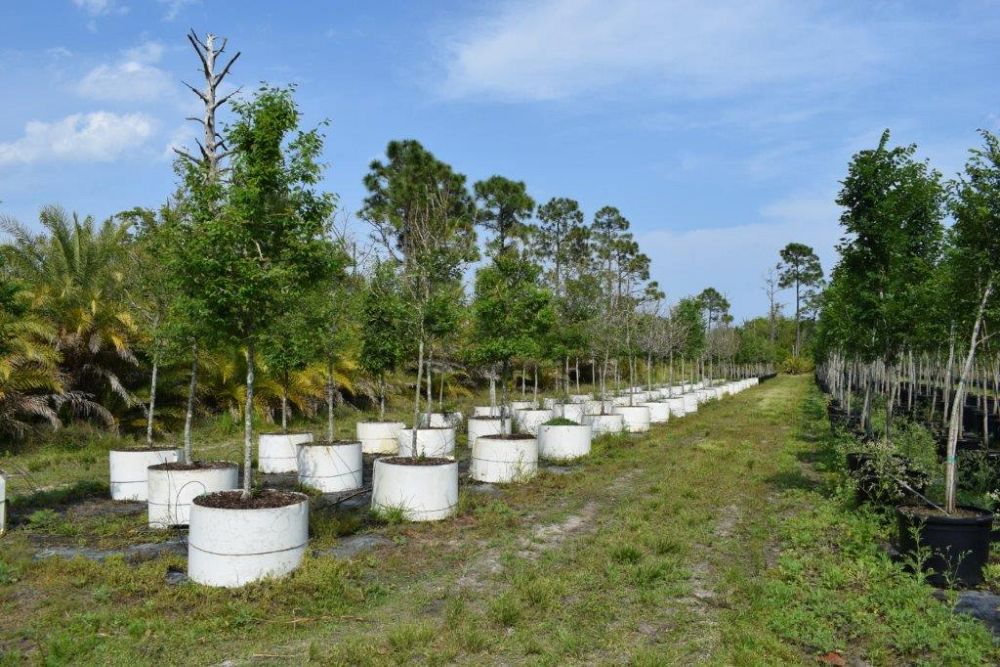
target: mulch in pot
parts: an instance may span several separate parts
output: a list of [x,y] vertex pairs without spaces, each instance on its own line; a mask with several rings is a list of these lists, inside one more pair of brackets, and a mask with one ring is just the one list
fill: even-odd
[[284,507],[300,503],[308,497],[301,493],[272,489],[266,489],[253,492],[245,499],[242,491],[237,490],[217,492],[198,496],[193,501],[197,506],[222,509],[263,509]]
[[330,441],[322,440],[320,441],[314,441],[302,443],[299,443],[298,446],[303,447],[326,447],[330,446],[337,447],[342,446],[359,445],[362,443],[358,440],[338,440]]
[[112,452],[127,452],[131,453],[150,452],[175,451],[181,447],[177,446],[138,446],[130,447],[127,446],[123,447],[116,447],[108,450]]
[[418,457],[414,458],[403,456],[393,456],[379,459],[383,462],[395,465],[424,466],[435,466],[454,463],[451,459],[440,457]]
[[221,469],[225,468],[236,467],[235,463],[223,461],[195,461],[189,464],[181,461],[157,464],[150,467],[150,469],[172,471],[184,471],[214,469]]

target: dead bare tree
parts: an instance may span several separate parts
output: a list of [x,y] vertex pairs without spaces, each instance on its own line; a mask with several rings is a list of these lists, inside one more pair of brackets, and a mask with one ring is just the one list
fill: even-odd
[[769,307],[768,311],[769,333],[769,339],[772,344],[775,344],[777,333],[777,322],[780,315],[783,304],[777,302],[776,297],[779,290],[779,281],[774,269],[770,268],[764,276],[764,285],[762,289],[768,297]]
[[213,181],[221,172],[221,163],[229,154],[223,138],[217,130],[216,118],[217,110],[233,96],[239,92],[240,88],[220,97],[218,93],[220,87],[231,68],[242,53],[238,52],[216,73],[217,59],[224,53],[228,40],[222,37],[220,46],[216,48],[216,35],[207,33],[203,42],[193,29],[186,35],[201,62],[205,85],[202,91],[185,82],[181,82],[199,97],[204,106],[204,114],[202,118],[192,116],[187,119],[199,123],[203,126],[204,135],[202,140],[196,140],[201,155],[198,159],[183,149],[175,148],[177,154],[195,164],[201,164],[206,168],[206,180]]
[[[216,73],[216,61],[225,50],[228,41],[224,37],[219,48],[215,46],[216,36],[208,32],[203,42],[193,28],[187,36],[201,63],[205,86],[202,92],[189,84],[182,82],[197,95],[204,105],[204,118],[190,117],[186,119],[202,124],[204,135],[202,141],[196,140],[201,157],[197,158],[184,149],[174,148],[175,153],[199,170],[205,185],[218,183],[224,170],[222,163],[229,154],[224,139],[218,131],[216,117],[218,109],[240,90],[239,88],[219,98],[218,89],[240,55],[239,51]],[[186,463],[192,463],[192,427],[199,367],[199,349],[197,337],[191,341],[192,362],[184,430],[184,455]]]

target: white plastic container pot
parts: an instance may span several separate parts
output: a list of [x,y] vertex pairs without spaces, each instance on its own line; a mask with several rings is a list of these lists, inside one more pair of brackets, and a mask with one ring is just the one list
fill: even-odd
[[713,390],[715,395],[715,400],[721,400],[727,395],[723,387],[718,387]]
[[648,408],[650,415],[650,423],[655,424],[666,423],[668,420],[670,415],[669,404],[664,401],[645,402],[642,406]]
[[503,433],[509,433],[511,424],[509,419],[492,418],[488,417],[484,418],[473,417],[468,422],[468,435],[467,442],[470,449],[478,438],[487,435],[497,435]]
[[406,425],[402,422],[372,422],[361,421],[356,424],[356,436],[362,445],[362,452],[366,454],[374,454],[379,455],[383,454],[394,455],[398,454],[398,434]]
[[698,398],[696,393],[692,392],[684,395],[682,398],[684,402],[685,412],[689,414],[697,412],[699,403]]
[[458,501],[458,466],[456,462],[439,459],[427,459],[415,461],[401,457],[387,457],[376,460],[374,465],[371,509],[376,512],[384,512],[396,509],[400,510],[407,521],[435,521],[450,517],[455,513]]
[[615,408],[615,413],[622,415],[625,430],[631,433],[639,433],[648,431],[650,427],[650,411],[648,407],[642,406],[620,406]]
[[300,443],[313,441],[313,433],[273,433],[259,435],[258,452],[258,469],[263,473],[279,474],[297,472],[297,447]]
[[140,501],[144,502],[148,500],[148,468],[153,465],[177,462],[183,455],[183,451],[176,448],[161,448],[157,449],[114,450],[109,452],[111,498],[115,500]]
[[454,428],[423,428],[417,429],[417,443],[416,452],[413,451],[412,429],[405,428],[400,430],[397,439],[400,457],[413,457],[454,458],[456,439],[456,432]]
[[453,412],[449,413],[431,413],[428,421],[428,414],[422,414],[420,418],[421,427],[440,428],[455,428],[463,422],[463,415],[459,412]]
[[345,441],[336,443],[324,442],[302,443],[298,448],[298,480],[303,485],[327,493],[334,493],[362,488],[362,443],[358,441]]
[[624,421],[621,414],[606,414],[602,415],[586,415],[584,418],[584,423],[591,425],[593,436],[609,433],[619,433],[624,431]]
[[560,417],[582,424],[585,414],[584,405],[580,404],[562,404],[560,412],[558,414],[554,412],[554,416]]
[[514,419],[520,431],[533,435],[537,435],[538,426],[543,423],[552,419],[553,415],[552,410],[542,409],[529,409],[527,410],[519,410],[514,413]]
[[185,526],[189,524],[192,503],[195,498],[203,494],[236,489],[239,485],[239,468],[235,463],[213,462],[205,464],[196,464],[189,466],[177,463],[167,463],[150,466],[148,472],[149,485],[148,502],[148,523],[151,528],[164,529],[174,526]]
[[558,399],[551,397],[545,397],[542,401],[542,407],[545,409],[553,410],[555,405],[559,402]]
[[572,403],[577,403],[579,404],[587,402],[593,398],[590,394],[572,394],[568,397]]
[[501,406],[474,406],[472,414],[473,417],[496,417],[502,415]]
[[188,575],[191,580],[204,585],[219,587],[239,587],[257,580],[284,576],[298,568],[302,561],[308,542],[309,503],[306,494],[266,490],[262,494],[278,494],[289,503],[275,507],[263,507],[250,509],[213,507],[202,504],[210,501],[211,495],[201,497],[192,505],[188,546]]
[[534,476],[536,472],[539,452],[537,438],[521,434],[508,435],[482,436],[473,444],[469,472],[471,478],[478,481],[493,483],[507,483],[525,481]]
[[539,457],[553,461],[566,461],[576,459],[590,454],[593,431],[591,426],[586,424],[566,425],[542,424],[539,428],[537,439],[538,443]]
[[626,406],[630,404],[630,399],[628,395],[621,395],[615,397],[611,399],[611,404],[615,407],[622,406]]
[[677,397],[675,398],[671,398],[667,400],[671,417],[677,418],[685,416],[686,412],[685,401],[684,397]]
[[520,410],[534,409],[536,406],[534,401],[526,400],[521,401],[510,401],[510,410],[515,413]]
[[584,411],[586,415],[599,415],[603,413],[608,414],[612,413],[615,406],[614,401],[589,400],[584,404]]

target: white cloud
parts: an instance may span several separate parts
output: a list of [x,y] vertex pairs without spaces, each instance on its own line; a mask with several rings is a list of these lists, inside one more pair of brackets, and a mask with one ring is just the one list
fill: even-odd
[[119,5],[116,0],[72,0],[73,4],[77,7],[83,10],[92,17],[106,15],[114,13],[119,14],[124,14],[128,12],[128,7],[123,5]]
[[88,72],[76,87],[78,93],[84,97],[101,100],[124,101],[155,101],[161,99],[174,89],[172,77],[166,72],[155,65],[161,59],[164,49],[160,42],[148,41],[124,52],[122,58],[116,63],[99,65]]
[[187,150],[198,136],[195,126],[190,122],[175,128],[170,137],[160,156],[160,160],[172,161],[178,157],[175,150]]
[[13,141],[0,144],[0,165],[21,164],[49,161],[97,162],[114,160],[128,151],[142,146],[155,131],[155,120],[146,114],[136,113],[122,114],[101,111],[83,114],[73,114],[55,122],[31,121],[26,124],[24,135]]
[[873,29],[830,12],[820,13],[815,4],[786,0],[751,2],[741,0],[646,2],[639,0],[546,0],[530,3],[520,0],[509,0],[491,15],[458,27],[447,41],[443,94],[453,97],[488,97],[516,100],[551,100],[620,88],[632,95],[650,92],[693,98],[731,95],[765,86],[827,89],[830,85],[863,75],[868,67],[884,58]]
[[74,5],[84,10],[91,15],[99,15],[109,12],[114,3],[113,0],[72,0]]
[[727,296],[737,321],[766,313],[766,299],[762,290],[763,274],[778,262],[779,250],[791,241],[806,243],[813,247],[821,259],[824,271],[828,273],[836,259],[835,246],[840,234],[837,222],[839,210],[833,200],[833,194],[796,194],[767,205],[759,211],[764,222],[709,228],[700,228],[675,231],[666,229],[637,233],[637,239],[652,261],[652,276],[667,292],[671,300],[699,292],[710,285]]
[[165,5],[166,9],[163,19],[164,20],[169,22],[175,20],[180,13],[186,6],[200,3],[200,0],[158,0],[160,4]]

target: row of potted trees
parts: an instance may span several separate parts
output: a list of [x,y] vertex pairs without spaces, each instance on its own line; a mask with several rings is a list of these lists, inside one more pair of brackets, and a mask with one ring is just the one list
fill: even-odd
[[[179,449],[111,451],[113,498],[148,501],[150,527],[189,526],[189,577],[202,584],[217,586],[240,586],[256,579],[285,575],[300,564],[308,539],[308,500],[306,495],[281,491],[259,492],[252,507],[227,505],[225,492],[240,487],[236,464],[185,466]],[[458,500],[458,466],[455,456],[456,426],[430,426],[436,416],[453,424],[456,415],[424,414],[413,449],[413,431],[400,422],[362,421],[356,425],[356,441],[314,441],[310,433],[260,434],[258,442],[259,470],[266,473],[298,473],[299,483],[327,494],[362,488],[362,453],[375,454],[371,507],[376,513],[397,510],[407,521],[443,520],[454,513]],[[611,414],[600,414],[608,407],[589,395],[573,395],[561,400],[546,397],[541,406],[519,402],[474,408],[467,429],[471,453],[470,480],[489,483],[509,483],[529,480],[536,473],[539,458],[563,462],[588,455],[593,435],[605,432],[643,432],[652,423],[662,423],[695,411],[700,403],[736,393],[757,384],[753,378],[709,386],[700,383],[657,389],[636,388],[612,400]],[[642,400],[641,405],[623,405],[626,400]],[[606,417],[618,417],[611,428]],[[138,469],[145,462],[145,474]]]
[[[897,390],[907,398],[898,405],[890,427],[886,427],[887,410],[877,405],[883,401],[869,398],[871,414],[862,418],[860,405],[866,402],[856,396],[853,411],[842,398],[830,397],[827,410],[832,427],[852,436],[856,443],[846,454],[847,471],[856,480],[857,501],[894,508],[897,527],[897,544],[908,563],[918,563],[933,584],[973,587],[982,582],[982,571],[989,559],[994,517],[993,511],[971,504],[956,503],[950,510],[944,500],[949,482],[945,474],[949,457],[949,433],[941,432],[938,421],[930,417],[929,404],[935,402],[934,391],[903,383]],[[975,449],[955,450],[956,469],[973,470],[966,463],[979,452]],[[961,422],[963,413],[976,411],[975,399],[956,402],[950,409]],[[820,386],[826,391],[832,390],[827,378],[823,377]],[[955,475],[950,482],[959,490],[963,485]],[[997,477],[987,471],[976,471],[978,476]],[[987,456],[983,463],[988,467],[993,463]],[[972,447],[974,439],[965,439]]]

